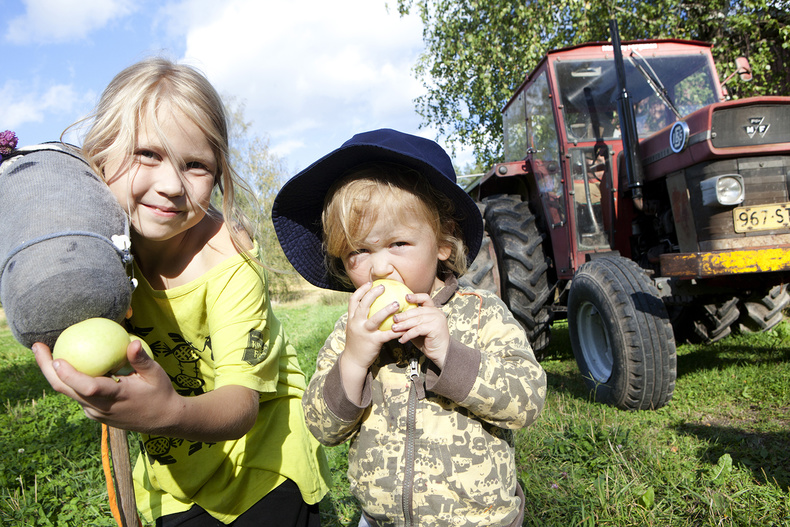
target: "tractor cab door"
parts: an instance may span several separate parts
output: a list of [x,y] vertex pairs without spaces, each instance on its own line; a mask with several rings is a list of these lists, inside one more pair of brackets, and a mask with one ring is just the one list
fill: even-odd
[[577,266],[584,262],[588,253],[608,252],[613,249],[612,243],[616,213],[614,199],[616,187],[613,177],[613,159],[621,142],[619,121],[616,111],[617,99],[616,78],[611,71],[611,60],[583,58],[572,59],[566,58],[552,63],[557,86],[559,105],[560,136],[567,153],[569,180],[573,182],[569,187],[569,200],[573,203],[569,215],[570,229],[575,240],[574,260]]
[[592,251],[607,251],[611,250],[609,228],[613,225],[611,195],[612,182],[611,157],[609,149],[606,145],[569,148],[571,178],[574,184],[570,194],[574,205],[573,209],[574,215],[577,247],[579,252]]
[[536,214],[541,216],[550,237],[559,278],[565,275],[572,276],[572,267],[570,259],[565,182],[562,172],[562,167],[557,130],[546,70],[544,69],[535,75],[504,112],[505,146],[505,161],[525,160],[534,175],[534,185],[537,189],[538,196],[529,195],[528,199],[532,204]]

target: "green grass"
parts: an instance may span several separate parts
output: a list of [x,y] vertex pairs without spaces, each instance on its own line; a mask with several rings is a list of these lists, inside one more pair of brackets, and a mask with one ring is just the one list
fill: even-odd
[[570,358],[567,328],[555,324],[555,338],[552,344],[555,358],[542,363],[549,374],[549,395],[544,413],[535,425],[519,434],[520,473],[527,497],[528,510],[524,525],[787,525],[790,521],[790,413],[790,327],[785,323],[771,332],[758,335],[734,336],[708,347],[682,346],[679,350],[677,387],[670,405],[654,412],[625,412],[589,402],[574,362]]
[[[555,323],[549,358],[542,363],[548,373],[549,389],[545,411],[533,426],[517,433],[518,471],[528,502],[524,526],[727,526],[790,525],[790,325],[786,321],[768,333],[730,337],[710,346],[682,346],[678,351],[678,378],[674,398],[667,407],[651,412],[626,412],[590,402],[571,354],[566,325]],[[99,455],[99,426],[85,417],[77,405],[49,388],[29,352],[14,342],[6,327],[0,329],[0,525],[112,525]],[[313,372],[315,355],[346,305],[320,301],[310,305],[276,307],[308,375]],[[349,493],[345,477],[347,444],[327,450],[333,477],[331,495],[322,502],[323,525],[331,527],[356,526],[360,510]]]
[[33,360],[32,353],[15,342],[6,328],[0,331],[0,441],[0,525],[56,525],[61,526],[84,525],[116,525],[109,512],[99,450],[100,426],[86,418],[77,404],[52,390]]

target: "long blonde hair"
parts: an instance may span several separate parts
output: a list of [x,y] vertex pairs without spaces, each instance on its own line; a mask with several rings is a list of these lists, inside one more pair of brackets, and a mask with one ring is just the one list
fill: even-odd
[[[91,125],[83,141],[82,152],[96,173],[103,174],[110,159],[124,159],[126,164],[131,163],[140,127],[148,118],[154,125],[154,129],[158,131],[157,110],[167,105],[182,112],[202,131],[211,146],[217,165],[215,183],[222,194],[222,215],[226,221],[234,244],[239,251],[243,253],[242,232],[253,237],[252,225],[237,205],[236,195],[239,190],[253,194],[231,166],[227,114],[221,97],[203,74],[191,66],[175,63],[163,57],[145,59],[128,67],[115,76],[104,91],[97,106],[87,119]],[[159,131],[159,135],[166,150],[171,153],[167,138]],[[209,206],[208,214],[219,214]]]
[[342,263],[342,257],[360,246],[361,241],[369,234],[381,211],[390,210],[394,207],[408,212],[404,218],[422,220],[428,224],[435,236],[438,246],[449,246],[452,252],[447,260],[437,262],[437,276],[453,273],[460,277],[467,269],[466,251],[460,226],[454,218],[454,205],[450,199],[432,187],[420,173],[408,167],[390,163],[372,163],[355,168],[336,182],[327,194],[322,215],[323,237],[326,256],[325,264],[329,273],[347,286],[353,287]]

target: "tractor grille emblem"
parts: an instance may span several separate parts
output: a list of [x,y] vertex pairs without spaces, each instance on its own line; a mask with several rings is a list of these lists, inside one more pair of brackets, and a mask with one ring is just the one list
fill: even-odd
[[688,124],[683,121],[676,121],[673,125],[670,131],[669,140],[671,150],[675,153],[680,153],[688,144],[690,130]]
[[764,137],[767,131],[771,124],[764,123],[764,117],[753,117],[749,119],[749,124],[746,126],[744,128],[747,134],[751,138],[753,138],[755,134],[759,134],[760,137]]

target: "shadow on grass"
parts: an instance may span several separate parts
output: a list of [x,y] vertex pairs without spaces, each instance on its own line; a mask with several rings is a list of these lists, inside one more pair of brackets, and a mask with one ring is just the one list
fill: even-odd
[[697,346],[695,350],[689,353],[679,355],[677,359],[677,374],[678,378],[701,371],[724,369],[728,367],[749,364],[753,365],[766,364],[776,364],[790,361],[790,347],[773,347],[765,346],[745,348],[744,344],[740,342],[731,343],[727,342]]
[[590,394],[584,383],[575,361],[571,346],[567,323],[563,320],[554,323],[551,331],[551,340],[549,344],[542,352],[540,362],[552,360],[563,362],[559,369],[552,367],[547,373],[547,384],[550,391],[568,394],[572,397],[586,401],[590,401]]
[[591,397],[590,393],[578,371],[571,371],[569,372],[547,372],[547,382],[548,390],[566,394],[574,398],[585,401],[590,401]]
[[[685,422],[674,426],[678,433],[696,437],[709,445],[699,456],[714,466],[722,455],[729,454],[735,463],[750,470],[755,480],[764,484],[775,484],[785,491],[790,490],[790,431],[790,417],[785,418],[788,409],[767,398],[764,403],[759,400],[752,404],[738,404],[738,413],[704,417],[701,422]],[[753,339],[748,335],[734,335],[714,344],[696,346],[691,352],[678,355],[678,378],[696,373],[717,370],[723,371],[735,367],[759,367],[757,376],[744,378],[743,382],[774,383],[782,384],[790,357],[790,349],[787,345],[787,326],[774,329],[775,334],[755,335]]]
[[46,391],[48,395],[55,393],[39,368],[35,362],[26,364],[16,364],[3,367],[0,371],[3,379],[0,383],[0,399],[4,404],[7,401],[12,405],[19,402],[41,397],[42,393]]
[[675,427],[678,433],[695,437],[707,443],[705,451],[700,453],[700,458],[712,466],[716,465],[721,455],[730,454],[732,462],[750,470],[755,480],[763,484],[776,484],[784,491],[790,490],[790,432],[765,432],[753,431],[740,427],[712,423],[683,423]]
[[541,360],[552,359],[559,360],[574,359],[567,322],[566,320],[560,320],[553,323],[551,329],[551,335],[550,342],[546,348],[539,353]]

